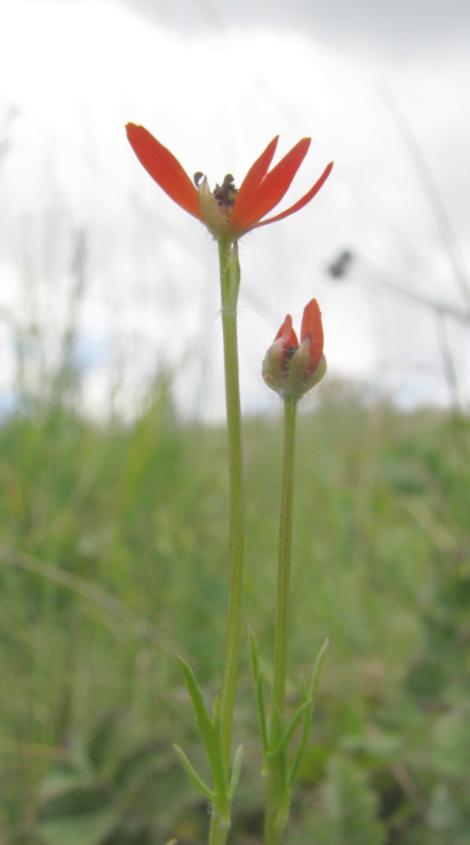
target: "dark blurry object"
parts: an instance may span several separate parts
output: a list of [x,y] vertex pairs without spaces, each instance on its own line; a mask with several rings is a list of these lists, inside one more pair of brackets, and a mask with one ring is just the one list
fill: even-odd
[[470,324],[470,312],[446,302],[437,301],[418,291],[406,280],[396,280],[394,276],[359,253],[353,251],[345,247],[326,267],[326,271],[331,278],[338,280],[344,279],[351,272],[353,261],[355,265],[354,282],[367,285],[376,288],[380,287],[388,292],[407,299],[419,306],[431,309],[436,313],[456,320],[465,324]]
[[337,279],[342,279],[348,274],[355,254],[349,249],[343,249],[333,261],[327,266],[327,271],[332,278]]

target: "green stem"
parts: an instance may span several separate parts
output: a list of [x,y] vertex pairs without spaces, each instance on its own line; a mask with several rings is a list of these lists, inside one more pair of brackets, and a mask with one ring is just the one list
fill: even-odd
[[[237,306],[240,275],[237,244],[229,241],[219,241],[219,254],[224,356],[229,469],[229,508],[230,509],[228,599],[223,674],[220,701],[220,737],[223,760],[227,782],[231,763],[232,731],[235,694],[240,647],[244,537],[244,512],[242,455],[237,334]],[[210,828],[209,845],[224,845],[230,825],[230,807],[219,807],[215,800]]]
[[225,814],[222,813],[214,806],[212,813],[208,843],[208,845],[225,845],[230,826],[230,808],[228,808]]
[[[295,440],[297,400],[288,396],[284,401],[284,425],[283,470],[279,530],[278,572],[274,651],[273,689],[270,740],[271,748],[276,746],[284,732],[288,644],[288,618],[291,563]],[[265,845],[280,845],[289,816],[290,794],[287,748],[266,762],[266,801],[264,839]]]
[[265,821],[264,836],[264,841],[265,845],[281,845],[283,838],[285,829],[287,825],[289,814],[289,800],[286,798],[285,802],[276,797],[276,789],[272,789],[272,800],[267,804]]
[[294,463],[295,439],[297,400],[289,397],[284,400],[284,438],[283,469],[279,534],[277,596],[275,631],[273,689],[273,713],[277,712],[283,717],[285,706],[288,624],[288,610],[291,564]]
[[239,387],[237,333],[237,305],[240,274],[237,245],[221,241],[219,247],[225,379],[228,444],[229,454],[229,505],[230,509],[228,602],[223,677],[221,696],[221,729],[222,749],[227,771],[230,764],[233,714],[240,644],[244,539],[244,514],[240,400]]

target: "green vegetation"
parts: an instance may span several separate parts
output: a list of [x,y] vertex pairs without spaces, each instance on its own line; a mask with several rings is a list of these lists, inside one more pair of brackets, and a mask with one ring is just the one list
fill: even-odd
[[[203,774],[206,765],[175,654],[188,658],[209,697],[214,695],[222,661],[226,582],[226,461],[224,428],[183,424],[175,414],[169,377],[157,378],[134,422],[89,422],[73,410],[77,384],[66,371],[37,396],[25,395],[18,411],[0,426],[0,664],[2,681],[0,691],[0,841],[13,845],[161,845],[174,835],[182,845],[202,843],[207,809],[188,781],[172,749],[173,741],[183,746]],[[470,483],[468,422],[431,409],[407,415],[332,381],[318,390],[319,408],[299,415],[292,594],[290,708],[298,706],[297,675],[310,676],[313,660],[326,636],[332,641],[322,674],[317,710],[295,797],[288,842],[297,845],[469,845],[470,829]],[[280,472],[280,420],[246,420],[247,513],[246,620],[257,634],[263,671],[270,672]],[[234,743],[245,745],[243,776],[235,799],[232,842],[247,845],[259,842],[262,804],[260,753],[246,629]]]

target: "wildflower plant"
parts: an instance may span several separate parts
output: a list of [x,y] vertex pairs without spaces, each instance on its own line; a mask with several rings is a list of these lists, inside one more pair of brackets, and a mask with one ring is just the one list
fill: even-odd
[[[288,819],[292,792],[309,735],[320,670],[328,643],[324,643],[315,663],[310,684],[303,679],[300,684],[301,704],[288,723],[285,704],[287,673],[289,598],[292,546],[292,527],[296,417],[299,399],[324,377],[326,370],[326,362],[323,352],[323,333],[320,310],[316,300],[312,299],[304,309],[299,343],[292,325],[292,317],[287,315],[265,357],[263,364],[263,377],[268,386],[279,394],[284,404],[283,470],[279,530],[277,591],[271,712],[268,720],[264,699],[264,681],[261,671],[255,639],[252,635],[252,665],[258,703],[258,711],[263,753],[263,771],[266,781],[265,845],[280,845]],[[290,755],[290,744],[298,728],[302,728],[296,750]]]
[[[209,845],[225,845],[230,828],[232,801],[241,771],[243,754],[241,745],[233,754],[232,739],[234,708],[241,638],[244,542],[244,501],[242,439],[237,336],[237,306],[240,282],[238,240],[252,230],[281,220],[298,211],[313,199],[328,177],[333,165],[329,164],[308,191],[292,205],[279,213],[269,216],[286,194],[310,146],[310,138],[303,138],[270,170],[278,142],[276,135],[250,168],[238,188],[231,173],[211,191],[206,174],[198,170],[192,181],[175,156],[144,127],[130,123],[126,126],[128,139],[139,161],[164,192],[176,203],[206,226],[216,241],[218,248],[224,357],[229,477],[228,593],[223,667],[220,691],[211,708],[207,706],[193,669],[183,659],[179,661],[205,747],[211,773],[211,784],[206,783],[178,745],[175,750],[190,779],[211,806]],[[265,845],[280,844],[287,821],[292,788],[308,736],[314,698],[323,651],[317,661],[311,684],[302,686],[302,705],[288,726],[284,715],[287,647],[287,616],[291,539],[294,437],[297,401],[325,372],[320,311],[313,299],[304,311],[300,346],[292,327],[291,317],[287,317],[265,359],[263,370],[265,381],[283,397],[285,406],[284,473],[280,520],[279,565],[272,708],[269,726],[264,704],[263,683],[255,641],[252,637],[252,658],[257,694],[265,773],[267,777]],[[291,766],[288,760],[288,744],[301,725],[300,744]]]

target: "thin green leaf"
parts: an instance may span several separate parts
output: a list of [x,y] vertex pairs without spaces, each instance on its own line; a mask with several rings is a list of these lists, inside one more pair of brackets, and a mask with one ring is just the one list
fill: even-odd
[[258,710],[258,718],[263,750],[267,754],[269,747],[269,743],[264,696],[264,686],[263,679],[260,675],[256,687],[256,691]]
[[277,744],[274,748],[270,750],[268,756],[272,758],[283,750],[287,748],[289,742],[304,716],[306,709],[310,706],[310,701],[306,699],[298,709],[292,718],[288,728],[286,730]]
[[252,668],[255,684],[255,689],[257,702],[258,716],[262,745],[264,754],[268,753],[269,743],[265,704],[264,693],[264,679],[260,669],[258,651],[255,636],[251,631],[250,639]]
[[[271,722],[270,739],[271,747],[275,747],[279,745],[286,731],[286,719],[277,706],[273,708],[271,715]],[[288,764],[288,755],[285,747],[282,747],[276,755],[268,755],[268,763],[270,768],[274,767],[277,771],[278,776],[282,784],[287,788],[289,775]]]
[[195,787],[200,792],[208,799],[212,802],[214,799],[214,793],[210,788],[201,778],[197,773],[186,754],[180,746],[174,744],[173,747],[178,757],[180,762],[188,777]]
[[[289,787],[291,788],[295,782],[301,762],[304,751],[308,741],[311,726],[321,670],[330,641],[326,639],[321,648],[315,661],[312,674],[312,678],[308,695],[307,706],[304,712],[302,731],[289,779]],[[302,694],[306,693],[305,681],[303,681],[302,688]]]
[[226,781],[225,772],[220,745],[220,739],[219,732],[210,717],[203,699],[199,685],[195,676],[191,668],[180,656],[178,659],[193,706],[198,724],[205,744],[214,782],[215,791],[220,794],[225,794],[226,790]]
[[231,772],[229,786],[229,797],[231,801],[232,799],[238,784],[240,776],[243,760],[243,747],[239,746],[236,751],[234,757]]
[[214,698],[212,710],[212,720],[215,728],[218,729],[218,726],[220,723],[221,708],[219,695]]
[[183,674],[184,679],[192,702],[198,724],[207,747],[213,739],[214,733],[214,726],[208,712],[197,680],[190,666],[180,656],[177,659]]
[[315,703],[316,695],[318,690],[320,674],[327,651],[329,647],[329,639],[326,638],[319,652],[314,664],[309,696],[312,702],[312,707]]
[[271,729],[270,738],[271,742],[279,742],[286,729],[286,721],[285,716],[281,712],[278,706],[273,707],[271,715]]
[[258,651],[255,634],[253,630],[250,630],[250,643],[251,663],[252,667],[253,675],[256,681],[260,677],[261,673],[260,668]]

